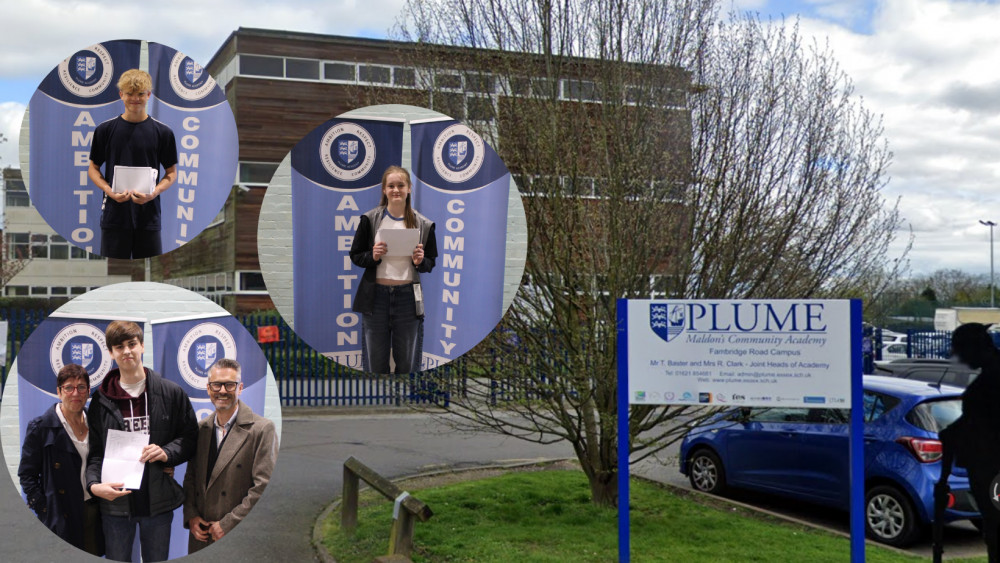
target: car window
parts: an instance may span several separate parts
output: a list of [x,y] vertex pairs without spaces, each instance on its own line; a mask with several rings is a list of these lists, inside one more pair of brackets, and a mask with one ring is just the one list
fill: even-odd
[[949,370],[944,380],[944,383],[961,387],[967,387],[975,378],[978,374],[974,372]]
[[765,409],[756,409],[751,413],[750,420],[754,422],[808,422],[809,418],[809,409],[801,408],[767,408]]
[[809,416],[809,422],[821,424],[843,424],[848,422],[848,411],[841,409],[810,409]]
[[894,354],[906,354],[906,350],[907,346],[904,344],[892,344],[887,347],[887,352]]
[[961,398],[956,398],[926,401],[915,406],[906,416],[906,420],[919,428],[932,432],[938,432],[953,423],[961,414]]
[[863,400],[864,418],[865,422],[872,422],[877,420],[899,403],[899,399],[886,395],[865,390]]

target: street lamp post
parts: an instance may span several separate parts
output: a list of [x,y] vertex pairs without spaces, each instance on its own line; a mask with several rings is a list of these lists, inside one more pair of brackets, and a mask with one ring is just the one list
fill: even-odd
[[990,304],[991,308],[995,308],[995,295],[994,272],[994,229],[997,225],[996,222],[988,220],[980,220],[979,223],[990,228],[990,281],[991,299]]

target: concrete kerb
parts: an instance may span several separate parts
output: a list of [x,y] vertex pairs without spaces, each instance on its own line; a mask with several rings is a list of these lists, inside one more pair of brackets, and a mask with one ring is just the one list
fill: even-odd
[[[760,514],[804,527],[820,530],[841,537],[849,539],[850,534],[837,529],[821,525],[765,509],[729,498],[710,494],[664,482],[658,481],[641,476],[633,475],[632,477],[644,480],[655,485],[677,492],[681,496],[697,496],[715,502],[721,502],[745,509]],[[914,554],[905,550],[871,540],[866,538],[866,544],[886,549],[905,556],[914,557]]]
[[[401,477],[391,480],[395,483],[450,474],[459,474],[477,471],[515,469],[523,467],[552,465],[565,462],[575,461],[575,458],[553,458],[535,460],[481,465],[457,469],[453,468],[448,468],[422,472]],[[327,551],[323,544],[323,524],[327,517],[339,507],[342,500],[339,496],[323,510],[315,521],[312,536],[312,544],[317,555],[323,563],[337,563],[336,559]],[[360,488],[359,493],[371,489],[367,486]]]

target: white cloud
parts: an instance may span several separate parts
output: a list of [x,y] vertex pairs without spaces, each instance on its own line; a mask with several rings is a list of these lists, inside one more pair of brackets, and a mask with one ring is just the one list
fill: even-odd
[[25,0],[17,3],[5,2],[3,23],[5,28],[0,36],[0,78],[36,76],[40,81],[45,73],[76,50],[98,42],[116,39],[141,39],[163,43],[180,50],[205,64],[229,35],[240,26],[330,34],[356,35],[363,32],[383,34],[393,26],[403,0],[293,0],[289,2],[271,2],[263,0],[226,0],[207,2],[199,0],[129,3],[88,0],[69,2],[57,0]]
[[[949,2],[941,0],[884,0],[878,4],[869,34],[860,34],[823,20],[803,19],[802,32],[828,41],[840,64],[852,78],[867,107],[884,115],[885,132],[894,156],[887,196],[893,199],[902,195],[901,210],[917,236],[910,259],[914,271],[925,272],[940,267],[956,267],[978,272],[988,269],[988,230],[977,223],[979,219],[1000,220],[1000,79],[1000,65],[995,61],[1000,45],[995,23],[1000,20],[1000,5],[977,2]],[[895,246],[900,250],[905,240]]]

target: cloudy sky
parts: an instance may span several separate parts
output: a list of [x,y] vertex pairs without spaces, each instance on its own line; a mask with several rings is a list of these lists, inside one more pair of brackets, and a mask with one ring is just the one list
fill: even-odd
[[[978,223],[980,219],[1000,220],[1000,37],[995,28],[1000,19],[1000,1],[974,0],[737,0],[736,7],[774,18],[800,17],[802,31],[828,42],[868,107],[882,114],[894,159],[887,197],[899,200],[907,226],[916,236],[909,259],[916,274],[948,266],[983,273],[989,269],[989,230]],[[0,37],[0,166],[17,165],[18,128],[25,106],[45,73],[78,49],[103,40],[139,38],[167,44],[206,64],[230,33],[240,26],[369,37],[386,37],[403,0],[291,0],[282,4],[255,0],[191,1],[127,3],[86,0],[0,0],[4,15]]]

